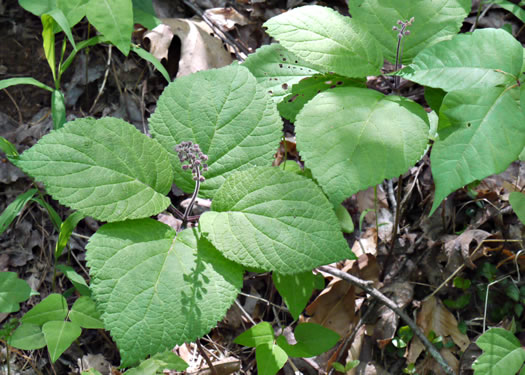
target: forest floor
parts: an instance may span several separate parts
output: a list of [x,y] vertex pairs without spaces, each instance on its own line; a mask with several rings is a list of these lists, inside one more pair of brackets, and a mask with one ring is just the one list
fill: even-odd
[[[337,267],[368,280],[410,314],[427,333],[432,331],[443,340],[442,355],[461,374],[471,374],[470,365],[481,352],[473,342],[483,332],[485,323],[525,333],[523,306],[525,290],[519,274],[525,269],[525,255],[515,256],[524,247],[525,229],[509,206],[508,193],[525,187],[525,163],[515,162],[504,172],[452,193],[433,216],[428,216],[433,197],[433,183],[427,155],[402,178],[402,206],[398,233],[392,242],[398,179],[387,181],[377,187],[377,194],[372,187],[346,200],[344,204],[353,218],[356,230],[345,238],[360,260],[341,262]],[[406,341],[399,329],[406,324],[396,315],[353,286],[324,273],[326,287],[314,293],[300,320],[320,323],[334,330],[343,338],[334,349],[318,357],[293,360],[293,368],[288,362],[280,373],[322,374],[331,372],[329,363],[360,359],[356,374],[444,373],[416,339]],[[98,45],[79,55],[63,79],[68,118],[114,116],[123,118],[143,131],[159,96],[167,84],[160,74],[136,55],[125,56],[105,45]],[[0,271],[14,271],[40,294],[23,303],[19,313],[0,315],[0,325],[22,315],[52,292],[64,293],[72,288],[71,282],[60,272],[53,290],[53,252],[58,235],[45,209],[34,203],[27,206],[0,238]],[[231,308],[222,322],[201,341],[220,375],[235,373],[256,374],[254,350],[233,344],[233,339],[251,326],[250,321],[268,321],[289,336],[293,322],[273,284],[271,274],[247,274],[237,305]],[[53,87],[51,72],[43,52],[40,20],[22,9],[16,0],[0,0],[0,79],[30,76]],[[46,350],[25,351],[13,350],[10,357],[12,374],[78,374],[80,369],[95,365],[102,374],[119,374],[119,352],[107,331],[87,331],[52,365]],[[52,129],[49,92],[29,86],[13,86],[0,92],[0,135],[10,140],[21,153]],[[240,1],[233,4],[225,0],[196,0],[200,9],[223,8],[209,13],[216,22],[230,21],[229,35],[248,53],[271,41],[261,26],[266,20],[290,8],[307,3],[300,0]],[[188,34],[174,39],[170,47],[158,52],[165,56],[167,69],[173,78],[191,72],[194,64],[220,65],[226,50],[210,54],[203,53],[209,41],[196,42],[192,60],[185,59],[181,44],[195,35]],[[75,229],[66,255],[61,259],[89,281],[84,254],[87,240],[102,224],[86,217]],[[33,186],[32,181],[2,156],[0,163],[0,213],[19,195]],[[478,27],[502,27],[506,24],[521,32],[516,38],[525,43],[524,24],[508,12],[494,5],[479,19]],[[177,1],[154,1],[159,17],[175,21],[194,17],[196,12]],[[178,346],[176,352],[192,366],[188,371],[194,374],[211,374],[195,343]],[[403,85],[402,94],[426,106],[422,86]],[[288,159],[300,162],[300,157],[294,149],[293,124],[286,124]],[[391,91],[387,76],[369,79],[366,85],[387,94]],[[85,19],[73,30],[77,39],[85,39],[91,31]],[[345,1],[332,0],[322,4],[349,15]],[[465,21],[462,31],[469,31],[475,19],[479,1],[474,1],[472,14]],[[47,200],[63,219],[70,211],[47,196]],[[6,346],[1,342],[0,373],[6,370]],[[138,27],[134,34],[135,42],[144,44],[142,31]],[[172,198],[178,203],[187,197],[174,189]],[[276,160],[283,157],[282,147],[276,151]],[[486,301],[487,284],[501,279],[490,287]],[[407,369],[408,363],[417,363],[414,370]],[[236,55],[226,52],[228,58],[234,60]]]

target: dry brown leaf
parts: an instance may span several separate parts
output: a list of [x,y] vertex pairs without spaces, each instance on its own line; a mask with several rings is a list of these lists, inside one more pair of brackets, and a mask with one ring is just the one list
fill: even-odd
[[209,19],[224,32],[234,29],[236,25],[244,26],[249,23],[249,19],[240,13],[236,9],[229,7],[224,8],[215,8],[207,9],[203,14]]
[[[399,317],[394,311],[387,307],[382,305],[377,309],[376,316],[380,316],[378,322],[374,325],[373,339],[377,341],[378,345],[382,349],[391,342],[392,338],[394,337],[398,327]],[[412,300],[414,291],[413,284],[406,282],[395,282],[380,290],[382,293],[387,295],[401,309],[405,308]]]
[[[360,358],[360,354],[364,343],[366,328],[363,324],[359,329],[355,336],[351,346],[349,348],[347,357],[345,363],[347,363]],[[357,367],[354,368],[346,372],[346,375],[357,375]]]
[[[462,259],[466,266],[474,270],[476,267],[471,258],[470,250],[471,244],[474,240],[477,246],[484,240],[492,234],[485,231],[477,229],[471,229],[473,230],[468,230],[463,233],[454,240],[450,241],[445,244],[445,252],[449,260],[446,267],[449,272],[455,271],[461,264],[457,264],[458,253],[460,254]],[[478,251],[478,257],[482,255],[482,253]]]
[[[442,303],[433,296],[422,303],[421,309],[417,315],[417,324],[427,336],[433,330],[437,336],[450,337],[461,351],[465,351],[470,343],[469,337],[460,332],[458,328],[458,322],[452,313],[444,307]],[[425,348],[418,338],[414,338],[410,344],[407,359],[408,363],[414,363]]]
[[338,333],[341,337],[345,337],[349,330],[353,328],[356,322],[355,305],[355,287],[342,280],[339,279],[332,282],[306,309],[307,314],[311,316],[305,321],[317,323]]
[[[367,209],[371,210],[365,215],[365,222],[370,225],[375,225],[375,219],[376,215],[374,210],[375,206],[375,200],[374,187],[369,187],[368,189],[358,192],[355,196],[356,200],[357,208],[359,212],[363,212]],[[377,208],[389,208],[387,200],[386,195],[380,184],[377,189]]]
[[172,18],[162,20],[163,23],[151,31],[145,34],[144,39],[148,41],[150,45],[150,52],[161,61],[168,58],[168,50],[174,36],[176,35],[181,41],[181,54],[178,71],[176,77],[185,76],[195,72],[215,68],[219,68],[228,65],[233,61],[229,52],[224,49],[223,44],[221,40],[211,35],[213,32],[204,22],[187,19]]
[[[431,355],[427,355],[421,363],[416,366],[416,373],[420,375],[434,374],[435,375],[446,375],[444,370],[436,361]],[[459,370],[459,361],[450,349],[444,348],[440,350],[440,353],[453,370],[457,374]]]
[[376,236],[377,228],[373,227],[368,228],[360,239],[355,241],[352,247],[352,252],[358,257],[361,255],[366,254],[377,255],[377,245]]

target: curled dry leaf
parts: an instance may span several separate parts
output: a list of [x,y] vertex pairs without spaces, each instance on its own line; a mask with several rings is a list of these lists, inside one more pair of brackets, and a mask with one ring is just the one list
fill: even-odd
[[[458,322],[452,313],[444,307],[442,303],[435,297],[431,297],[422,303],[421,309],[418,313],[416,322],[427,336],[430,331],[434,331],[437,336],[442,336],[443,338],[450,337],[453,341],[460,349],[461,351],[465,351],[470,343],[469,338],[458,330]],[[409,347],[407,361],[410,363],[414,363],[425,348],[418,338],[414,338]]]
[[319,324],[336,332],[343,338],[353,328],[357,320],[355,312],[355,287],[340,279],[332,281],[323,291],[306,309],[307,314],[311,316],[307,321]]
[[448,241],[445,245],[445,251],[449,260],[447,264],[447,271],[453,272],[460,265],[456,264],[452,264],[453,260],[457,258],[460,254],[465,265],[471,269],[475,269],[476,267],[473,261],[481,256],[482,252],[478,251],[473,260],[470,251],[472,242],[475,241],[476,245],[475,247],[480,245],[485,239],[491,235],[491,234],[485,231],[477,229],[468,230],[463,233],[452,241]]
[[167,61],[168,57],[168,51],[174,36],[177,36],[181,41],[181,54],[178,71],[176,77],[185,76],[195,72],[215,68],[219,68],[228,65],[233,61],[229,52],[224,48],[221,40],[213,36],[213,32],[204,22],[187,19],[170,18],[172,19],[162,19],[163,23],[151,31],[145,34],[144,39],[150,43],[150,51],[155,57],[161,61]]
[[236,9],[229,7],[224,8],[213,8],[205,10],[204,15],[224,32],[234,29],[236,25],[244,26],[249,23],[249,19],[240,13]]

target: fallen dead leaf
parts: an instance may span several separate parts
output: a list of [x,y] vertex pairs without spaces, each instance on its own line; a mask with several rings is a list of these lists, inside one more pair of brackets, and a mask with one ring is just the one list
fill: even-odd
[[204,15],[209,19],[224,32],[229,31],[234,29],[236,25],[244,26],[249,23],[249,19],[240,13],[235,9],[231,7],[226,7],[224,8],[213,8],[205,10]]
[[[425,375],[429,374],[438,375],[447,375],[443,369],[436,361],[432,356],[428,355],[416,366],[416,373],[420,375]],[[450,349],[444,348],[440,350],[440,353],[457,375],[459,368],[459,361]]]
[[150,51],[155,57],[161,61],[167,62],[168,58],[168,52],[174,36],[177,36],[181,42],[181,53],[176,77],[185,76],[195,72],[215,68],[219,68],[228,65],[233,61],[229,52],[224,48],[221,40],[213,36],[213,31],[202,21],[187,19],[171,18],[162,20],[163,23],[151,31],[145,34],[144,39],[150,46]]
[[305,321],[312,322],[319,324],[336,332],[342,337],[345,337],[349,330],[353,328],[356,322],[355,305],[355,287],[342,280],[338,279],[332,281],[310,305],[306,307],[306,313],[311,316]]
[[[437,336],[442,336],[443,338],[450,337],[460,350],[464,352],[470,343],[469,337],[460,332],[458,328],[458,322],[452,313],[443,306],[443,304],[435,297],[433,296],[422,303],[421,309],[418,313],[416,322],[427,336],[433,330]],[[414,363],[425,348],[419,339],[414,338],[409,345],[407,360],[410,363]]]

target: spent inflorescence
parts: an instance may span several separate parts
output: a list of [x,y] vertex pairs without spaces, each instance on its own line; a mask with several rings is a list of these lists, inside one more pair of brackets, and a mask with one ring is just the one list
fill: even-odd
[[194,144],[190,141],[182,142],[175,147],[175,150],[178,154],[179,159],[182,164],[182,169],[187,170],[191,169],[193,176],[193,180],[201,182],[205,182],[205,178],[201,175],[201,171],[205,173],[208,169],[208,165],[205,163],[208,159],[208,156],[202,152],[198,144]]
[[415,19],[416,18],[412,17],[407,21],[398,20],[396,24],[400,26],[393,26],[392,29],[394,31],[398,31],[398,38],[400,39],[404,36],[406,36],[410,34],[410,30],[408,30],[408,27],[411,26]]

